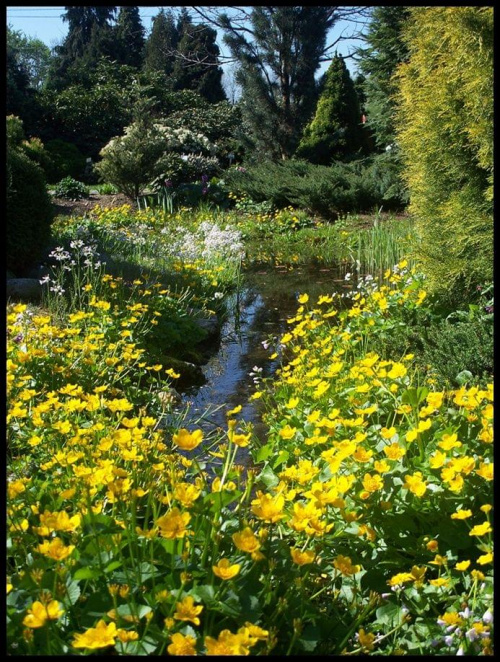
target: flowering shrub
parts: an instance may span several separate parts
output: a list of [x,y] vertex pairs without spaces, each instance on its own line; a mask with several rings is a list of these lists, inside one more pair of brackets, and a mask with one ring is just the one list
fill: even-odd
[[137,198],[152,182],[156,187],[167,179],[177,185],[183,181],[193,181],[203,173],[207,173],[211,176],[217,173],[219,168],[216,152],[216,146],[204,135],[185,128],[176,128],[158,123],[149,124],[139,120],[124,129],[124,136],[113,138],[101,151],[102,160],[96,165],[96,169],[102,177],[128,196]]

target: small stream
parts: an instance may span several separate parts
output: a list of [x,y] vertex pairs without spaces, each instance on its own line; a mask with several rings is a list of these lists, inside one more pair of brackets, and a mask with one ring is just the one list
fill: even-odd
[[268,267],[245,272],[243,288],[229,305],[231,312],[221,331],[221,339],[219,349],[202,368],[208,383],[200,387],[190,387],[182,393],[184,405],[189,407],[186,424],[204,414],[204,421],[199,425],[208,432],[217,426],[226,429],[226,412],[240,404],[242,408],[237,419],[254,423],[254,433],[263,441],[267,429],[260,419],[260,400],[248,401],[249,396],[256,390],[251,373],[259,372],[260,377],[272,377],[278,366],[278,359],[271,361],[272,348],[266,349],[263,343],[284,333],[288,327],[286,319],[294,316],[299,305],[297,299],[299,295],[307,292],[313,302],[322,294],[330,294],[349,290],[353,286],[346,281],[338,269],[319,267],[299,267],[292,269]]

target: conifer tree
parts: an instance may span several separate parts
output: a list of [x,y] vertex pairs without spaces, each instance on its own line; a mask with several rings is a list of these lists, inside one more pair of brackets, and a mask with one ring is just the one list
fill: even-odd
[[398,73],[397,139],[400,144],[405,166],[404,172],[410,193],[410,210],[417,220],[420,238],[419,257],[428,278],[428,287],[458,303],[471,296],[479,286],[492,278],[493,264],[493,7],[413,7],[403,35],[409,52],[408,62],[400,66]]
[[154,17],[151,31],[145,45],[145,51],[144,68],[145,72],[161,72],[171,78],[175,63],[173,52],[176,48],[179,40],[179,37],[174,17],[171,11],[167,12],[162,8],[158,14]]
[[112,37],[112,30],[110,22],[115,15],[116,7],[101,6],[93,7],[65,7],[66,11],[62,19],[69,24],[68,33],[61,46],[55,47],[55,55],[49,73],[47,87],[56,90],[60,90],[72,83],[82,83],[94,70],[102,56],[113,56],[114,41]]
[[278,159],[290,158],[294,153],[300,138],[304,124],[311,118],[317,98],[315,75],[325,50],[327,33],[339,17],[334,7],[300,7],[260,6],[253,7],[248,17],[247,31],[239,30],[227,15],[220,16],[220,23],[226,34],[224,39],[240,66],[237,81],[242,89],[241,105],[245,121],[257,149],[263,157]]
[[371,131],[378,149],[382,150],[394,144],[395,138],[394,120],[396,84],[393,75],[399,64],[407,60],[408,56],[408,48],[402,37],[402,30],[409,15],[409,8],[400,6],[381,6],[374,8],[365,39],[367,46],[357,50],[358,66],[361,73],[365,78],[363,85],[366,98],[364,108],[367,120],[366,128]]
[[226,96],[222,84],[222,78],[223,72],[218,63],[220,51],[216,43],[217,31],[205,24],[194,25],[190,19],[189,14],[181,14],[177,27],[179,39],[173,74],[175,81],[175,90],[187,89],[197,92],[210,102],[215,103],[225,100]]
[[126,7],[121,7],[118,16],[116,25],[114,30],[114,34],[116,41],[116,59],[118,63],[132,66],[137,69],[141,68],[143,63],[145,42],[145,31],[140,18],[139,7],[131,6]]
[[355,155],[362,147],[361,124],[361,115],[357,93],[343,58],[336,54],[327,70],[323,90],[318,102],[316,112],[312,121],[307,125],[295,155],[320,165],[329,165],[336,159],[343,159]]

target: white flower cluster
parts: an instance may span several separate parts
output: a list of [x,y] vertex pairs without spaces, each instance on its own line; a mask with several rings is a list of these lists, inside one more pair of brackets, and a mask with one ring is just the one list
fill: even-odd
[[189,261],[201,257],[208,261],[222,257],[226,260],[238,260],[242,258],[244,254],[244,246],[240,232],[229,227],[221,228],[215,223],[204,221],[200,225],[196,233],[187,233],[181,238],[171,244],[171,250],[178,258]]
[[160,124],[156,124],[155,127],[165,142],[165,147],[166,151],[179,151],[191,153],[206,151],[213,155],[216,153],[216,146],[204,135],[200,133],[196,133],[186,128],[174,128]]

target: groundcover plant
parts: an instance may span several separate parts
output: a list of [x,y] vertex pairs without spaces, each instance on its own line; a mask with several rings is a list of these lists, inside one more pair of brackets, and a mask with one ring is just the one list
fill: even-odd
[[[90,287],[70,310],[56,315],[21,304],[8,305],[7,383],[8,387],[7,633],[9,654],[235,655],[314,654],[491,654],[493,633],[492,572],[493,386],[467,385],[451,391],[436,391],[431,369],[420,371],[409,353],[389,362],[370,350],[370,339],[390,333],[405,311],[428,305],[424,279],[402,260],[379,285],[368,277],[341,303],[339,295],[323,295],[314,302],[302,293],[297,311],[272,351],[281,357],[281,367],[274,379],[258,380],[252,398],[264,401],[269,432],[265,443],[259,442],[236,408],[228,411],[226,428],[206,433],[199,423],[187,423],[159,397],[177,374],[149,361],[141,343],[160,313],[162,284],[136,283],[138,297],[127,301],[117,295],[123,283],[107,275],[97,295]],[[207,224],[197,236],[213,245],[222,240],[219,232]],[[240,447],[253,459],[246,467],[237,462]],[[193,279],[205,264],[189,261]]]

